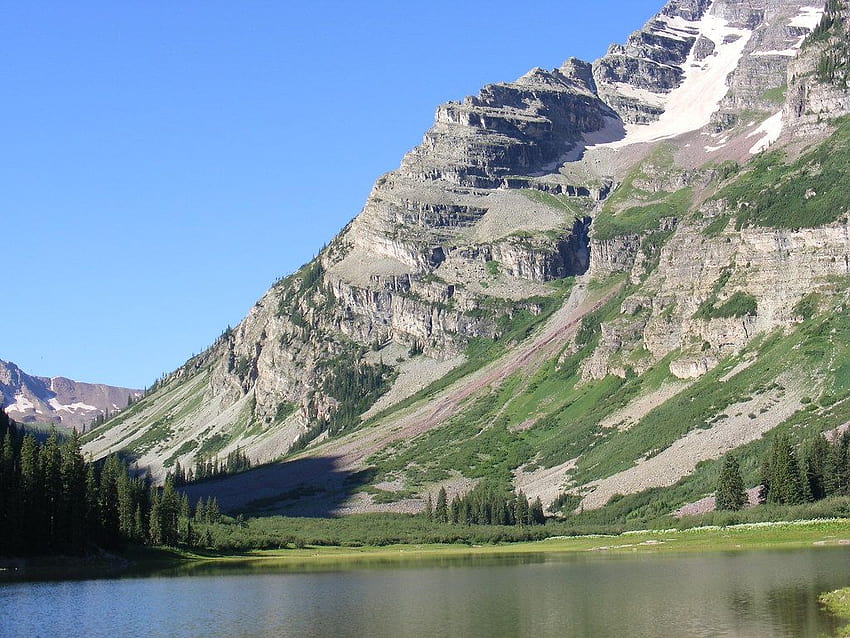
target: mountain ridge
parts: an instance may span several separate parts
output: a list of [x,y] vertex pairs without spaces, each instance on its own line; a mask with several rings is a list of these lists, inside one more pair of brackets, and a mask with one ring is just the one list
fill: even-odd
[[12,362],[0,360],[0,404],[11,418],[21,424],[42,423],[52,423],[70,429],[84,430],[98,418],[113,414],[128,406],[128,400],[136,400],[142,396],[142,391],[100,384],[83,383],[63,377],[42,377],[29,375]]

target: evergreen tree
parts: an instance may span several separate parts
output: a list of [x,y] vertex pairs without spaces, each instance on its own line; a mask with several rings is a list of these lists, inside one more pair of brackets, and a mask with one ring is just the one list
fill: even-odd
[[539,495],[531,505],[529,510],[531,524],[538,525],[543,525],[546,521],[545,513]]
[[451,523],[456,524],[460,521],[461,505],[461,501],[459,495],[455,495],[451,502],[449,510],[449,520]]
[[194,516],[196,523],[207,522],[206,515],[206,504],[205,500],[202,496],[196,503],[195,512]]
[[86,516],[87,512],[86,493],[86,465],[81,452],[81,446],[78,432],[74,429],[72,436],[67,439],[61,450],[61,466],[60,471],[62,495],[62,537],[66,545],[73,550],[81,550],[85,544],[86,536]]
[[180,500],[180,507],[179,516],[184,519],[189,519],[191,514],[191,509],[189,499],[187,493],[182,493]]
[[823,436],[819,435],[805,445],[803,457],[803,465],[806,485],[812,500],[819,500],[827,496],[827,478],[828,460],[830,453],[830,445]]
[[435,521],[442,523],[448,522],[448,511],[447,494],[445,488],[441,487],[438,493],[435,509]]
[[9,420],[4,411],[0,407],[0,444],[3,448],[0,452],[0,552],[4,549],[11,554],[20,553],[20,540],[21,525],[20,514],[20,491],[18,458],[20,454],[18,436],[13,423]]
[[173,479],[168,476],[165,481],[160,500],[160,521],[162,540],[162,544],[173,546],[177,544],[179,536],[179,521],[180,497],[174,488]]
[[529,519],[529,506],[528,501],[523,492],[519,491],[516,496],[514,518],[517,525],[526,525]]
[[106,458],[100,473],[98,489],[98,509],[100,517],[99,526],[102,535],[100,540],[102,544],[108,547],[114,547],[120,544],[121,530],[120,511],[118,489],[119,475],[127,471],[116,455],[114,454]]
[[93,463],[88,463],[86,468],[85,485],[85,494],[86,506],[84,518],[85,518],[85,527],[87,535],[93,540],[99,539],[102,535],[100,528],[101,517],[100,517],[98,497],[99,492],[97,478],[95,472],[95,468]]
[[132,483],[130,478],[125,470],[117,473],[116,482],[116,489],[118,512],[119,529],[121,534],[126,538],[132,538],[135,519],[136,501]]
[[803,480],[794,449],[788,436],[783,433],[774,438],[770,456],[769,470],[770,474],[769,487],[767,494],[767,502],[786,505],[794,505],[804,502]]
[[206,516],[207,522],[211,524],[218,523],[221,517],[221,514],[218,503],[216,498],[211,496],[207,499],[206,510]]
[[828,459],[828,486],[827,490],[829,494],[844,495],[848,494],[850,485],[850,430],[843,433],[838,439],[833,442]]
[[54,550],[58,547],[62,531],[60,516],[60,509],[62,505],[61,454],[58,442],[58,434],[52,426],[46,443],[42,448],[39,455],[39,462],[42,487],[42,502],[45,527],[42,532],[46,541],[46,547]]
[[31,434],[27,434],[23,439],[20,456],[20,495],[21,511],[24,515],[21,528],[21,550],[27,552],[44,545],[42,517],[44,511],[41,500],[41,485],[38,456],[38,448],[36,440]]
[[745,491],[738,461],[732,454],[727,454],[724,460],[718,480],[716,488],[716,510],[730,510],[734,511],[742,509],[747,502],[747,496]]
[[151,506],[149,516],[149,542],[153,545],[160,545],[164,543],[162,530],[159,494],[157,488],[152,488],[150,499]]
[[136,542],[143,542],[145,535],[141,504],[137,504],[134,514],[131,539]]

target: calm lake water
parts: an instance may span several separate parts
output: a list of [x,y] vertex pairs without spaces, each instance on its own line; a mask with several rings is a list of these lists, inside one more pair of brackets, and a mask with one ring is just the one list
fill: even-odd
[[107,636],[342,636],[375,637],[435,636],[491,637],[495,636],[658,637],[791,637],[832,635],[840,623],[818,608],[817,594],[850,584],[850,548],[820,548],[808,550],[652,556],[559,555],[483,558],[296,573],[278,570],[221,569],[122,579],[66,582],[0,584],[0,635],[5,637],[72,636],[79,638]]

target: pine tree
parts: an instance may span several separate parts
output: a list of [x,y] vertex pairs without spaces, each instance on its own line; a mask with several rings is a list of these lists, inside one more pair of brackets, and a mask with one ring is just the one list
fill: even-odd
[[216,498],[212,496],[208,498],[206,508],[206,514],[207,522],[211,524],[220,522],[221,514],[218,503]]
[[523,525],[527,524],[529,517],[529,506],[527,498],[522,491],[519,491],[516,496],[514,518],[517,525]]
[[194,516],[196,523],[207,522],[206,515],[206,504],[205,500],[202,496],[196,503],[195,511]]
[[144,531],[142,510],[140,504],[137,504],[134,514],[131,538],[134,542],[142,542],[144,538]]
[[718,480],[716,488],[716,510],[729,510],[736,511],[742,509],[747,502],[747,496],[745,491],[738,461],[732,454],[727,454],[724,460]]
[[62,491],[62,503],[63,541],[73,550],[78,551],[83,548],[86,538],[86,515],[87,511],[86,496],[86,465],[82,456],[80,440],[78,432],[74,429],[71,437],[67,439],[61,450],[61,466],[60,471]]
[[425,515],[428,521],[433,520],[434,516],[433,505],[432,498],[430,493],[428,493],[425,505]]
[[828,481],[830,494],[846,495],[850,489],[850,430],[846,431],[832,444],[828,461],[829,469],[829,476]]
[[118,511],[119,529],[122,536],[126,538],[132,538],[135,519],[136,502],[132,482],[126,471],[118,472],[116,479],[116,488]]
[[167,476],[162,492],[160,500],[160,520],[162,539],[163,544],[172,546],[176,545],[179,537],[179,515],[180,503],[179,496],[174,488],[173,479]]
[[529,514],[530,514],[531,523],[537,525],[543,525],[546,521],[545,512],[539,495],[531,505]]
[[20,516],[22,511],[20,505],[21,493],[19,475],[20,440],[14,423],[0,407],[0,444],[2,448],[0,455],[0,553],[17,554],[21,553],[21,528],[22,522]]
[[814,439],[808,442],[804,450],[803,459],[803,465],[806,483],[812,500],[819,500],[827,496],[827,471],[830,448],[829,444],[823,436],[817,435]]
[[448,520],[448,510],[447,495],[445,487],[441,487],[438,493],[435,509],[435,521],[442,523],[446,523]]
[[774,439],[770,455],[769,471],[770,475],[767,502],[776,504],[793,505],[804,502],[803,480],[793,447],[787,435],[781,434]]
[[38,446],[36,440],[31,434],[27,434],[23,439],[20,456],[20,498],[22,518],[21,535],[21,550],[30,552],[36,548],[44,546],[42,517],[44,510],[41,499],[42,491],[38,455]]
[[455,495],[451,502],[449,509],[449,522],[456,524],[460,522],[461,506],[461,501],[459,496]]
[[180,500],[180,509],[179,514],[181,518],[189,520],[191,513],[191,509],[189,499],[187,493],[182,493]]
[[149,516],[149,540],[151,545],[163,545],[163,539],[162,526],[160,508],[160,501],[158,489],[154,487],[151,491],[150,501],[151,505]]
[[42,530],[46,541],[46,547],[56,549],[62,536],[61,513],[62,500],[61,455],[58,443],[58,436],[54,426],[52,427],[46,443],[42,448],[39,455],[39,461],[43,495],[42,503],[44,508],[45,528]]
[[85,483],[85,504],[84,525],[86,532],[86,536],[93,541],[101,538],[102,532],[100,525],[101,518],[100,516],[98,498],[98,484],[93,463],[88,463],[86,468]]
[[100,473],[98,500],[100,520],[99,524],[102,532],[101,543],[110,547],[118,546],[121,540],[120,509],[119,505],[118,484],[120,474],[127,471],[116,455],[113,454],[106,459]]

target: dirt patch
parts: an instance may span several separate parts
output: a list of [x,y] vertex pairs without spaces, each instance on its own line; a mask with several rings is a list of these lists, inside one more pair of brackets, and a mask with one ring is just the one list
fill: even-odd
[[[680,518],[684,516],[701,515],[715,510],[716,502],[715,496],[711,495],[692,503],[687,504],[676,510],[672,514],[675,518]],[[759,497],[762,486],[757,486],[746,491],[748,501],[745,505],[745,508],[749,508],[759,504]]]
[[[392,406],[411,396],[447,374],[456,367],[462,364],[466,360],[463,355],[444,361],[438,361],[421,355],[416,357],[406,359],[398,365],[398,376],[389,391],[380,398],[362,417],[365,420],[387,408]],[[397,346],[393,352],[385,352],[388,348],[383,349],[377,353],[370,353],[376,363],[380,355],[386,355],[382,360],[386,363],[395,362],[398,358],[407,356],[408,352],[406,348],[402,347],[400,352]]]
[[515,489],[523,491],[529,499],[534,499],[538,496],[546,509],[565,489],[565,485],[568,480],[568,472],[574,468],[578,459],[572,459],[562,464],[549,468],[538,468],[531,472],[524,471],[524,466],[514,471],[514,485]]
[[390,276],[399,276],[411,273],[411,267],[394,258],[368,251],[357,245],[344,259],[330,268],[328,274],[358,287],[367,288],[371,285],[373,276],[377,275]]
[[850,429],[850,422],[848,422],[830,430],[824,432],[823,435],[830,443],[834,443],[846,432]]
[[687,382],[664,382],[657,390],[637,398],[632,401],[625,407],[611,414],[600,422],[600,428],[616,428],[620,431],[626,431],[635,425],[653,409],[664,403],[691,385]]

